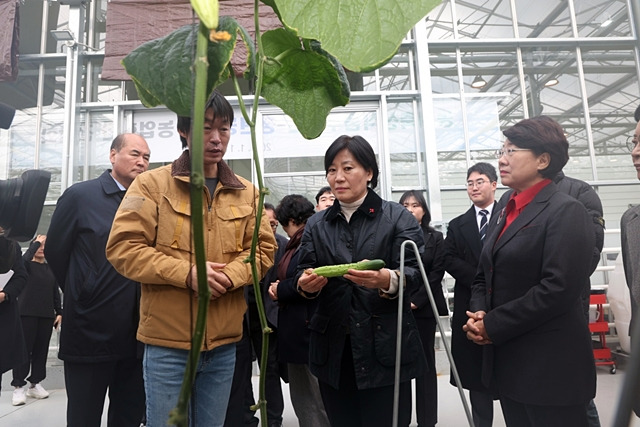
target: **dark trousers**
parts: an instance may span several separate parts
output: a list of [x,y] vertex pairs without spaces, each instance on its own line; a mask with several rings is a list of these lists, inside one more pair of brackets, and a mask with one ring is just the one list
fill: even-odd
[[[393,415],[393,405],[394,389],[393,385],[360,390],[357,389],[353,359],[349,340],[347,340],[342,356],[339,389],[334,388],[326,383],[319,381],[320,390],[327,414],[332,427],[388,427],[392,425]],[[400,384],[399,403],[399,415],[398,426],[403,427],[409,426],[411,419],[411,382],[407,381]]]
[[251,426],[258,426],[258,420],[250,408],[255,402],[251,379],[252,373],[252,363],[254,351],[257,356],[261,369],[266,369],[265,388],[265,398],[267,402],[267,417],[269,426],[275,425],[279,426],[282,422],[282,415],[284,408],[284,403],[279,372],[280,368],[277,359],[277,334],[275,330],[268,337],[269,346],[266,365],[261,364],[262,336],[256,304],[249,304],[249,314],[243,323],[243,337],[236,345],[236,362],[229,403],[225,423],[226,427],[235,427],[244,425]]
[[145,399],[141,359],[131,358],[117,361],[98,363],[84,363],[64,362],[65,383],[67,394],[67,427],[100,427],[106,392],[109,391],[108,427],[139,427],[145,413]]
[[26,383],[25,379],[31,371],[31,374],[27,380],[34,384],[40,383],[46,376],[46,366],[49,344],[53,328],[53,318],[47,318],[31,316],[21,316],[22,327],[28,356],[28,360],[13,369],[13,381],[10,383],[15,387],[23,387]]
[[544,406],[524,404],[501,396],[500,401],[507,427],[586,427],[588,423],[585,404],[565,406]]
[[493,412],[494,414],[493,396],[487,393],[471,390],[469,392],[472,409],[472,414],[475,427],[491,427],[493,424]]
[[416,322],[422,343],[424,352],[427,359],[428,371],[421,376],[415,379],[416,385],[416,409],[418,426],[423,427],[434,426],[437,422],[438,399],[437,386],[437,375],[435,367],[435,352],[434,348],[435,342],[436,318],[415,317]]
[[254,415],[254,411],[250,410],[250,406],[254,404],[254,400],[251,380],[252,372],[252,352],[251,341],[248,332],[247,322],[243,320],[243,335],[240,341],[236,343],[236,358],[235,367],[227,410],[225,420],[224,427],[258,426],[259,420]]

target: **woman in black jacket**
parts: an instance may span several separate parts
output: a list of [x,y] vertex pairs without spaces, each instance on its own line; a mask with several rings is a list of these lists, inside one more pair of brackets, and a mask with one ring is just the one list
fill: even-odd
[[[420,377],[416,378],[416,407],[418,427],[434,426],[437,422],[437,377],[435,367],[435,352],[434,347],[435,341],[436,321],[424,283],[420,282],[406,289],[410,296],[412,311],[416,321],[430,370]],[[420,191],[413,190],[402,193],[399,203],[412,213],[422,228],[425,244],[425,249],[421,257],[432,294],[434,298],[439,316],[448,316],[448,310],[442,287],[442,281],[444,274],[444,264],[443,235],[430,225],[431,215],[424,197]]]
[[[412,240],[423,250],[423,235],[415,218],[399,204],[383,200],[374,192],[379,172],[374,152],[368,142],[359,136],[341,136],[331,144],[325,155],[325,168],[329,185],[339,202],[308,219],[302,239],[296,283],[298,291],[307,298],[318,298],[318,307],[309,324],[310,335],[309,363],[311,371],[318,379],[325,408],[332,426],[392,426],[396,339],[397,335],[400,247],[405,240]],[[409,296],[405,292],[402,304],[403,316],[401,365],[400,370],[399,426],[408,426],[411,416],[411,379],[423,374],[426,363],[415,321],[411,313]],[[350,270],[344,276],[327,278],[306,270],[317,267],[361,261],[367,259],[383,259],[387,267],[380,270]],[[414,251],[407,250],[404,272],[408,289],[420,281],[420,275]]]
[[302,195],[287,195],[280,202],[275,211],[276,217],[289,238],[283,255],[277,266],[277,281],[270,284],[269,295],[279,306],[278,362],[287,363],[290,398],[300,427],[329,427],[329,422],[321,398],[317,379],[311,373],[308,366],[309,350],[309,333],[308,325],[317,305],[317,299],[306,299],[298,293],[295,280],[300,244],[307,220],[315,213],[314,205]]
[[[29,357],[25,362],[14,367],[12,385],[18,389],[18,394],[23,394],[26,381],[30,381],[30,386],[26,391],[26,396],[38,399],[48,398],[49,394],[39,383],[46,378],[46,365],[48,350],[53,328],[57,328],[61,321],[62,317],[61,299],[57,282],[49,266],[45,261],[44,250],[46,239],[46,235],[38,235],[31,243],[28,249],[23,256],[24,264],[28,274],[26,285],[18,298],[18,303],[26,346]],[[30,371],[31,375],[27,378]]]

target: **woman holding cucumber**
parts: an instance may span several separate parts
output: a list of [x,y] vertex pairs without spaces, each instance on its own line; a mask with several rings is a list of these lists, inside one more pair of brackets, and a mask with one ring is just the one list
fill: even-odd
[[[416,219],[401,205],[381,199],[373,190],[377,185],[379,171],[373,149],[365,139],[359,136],[341,136],[332,143],[324,157],[327,180],[338,203],[310,218],[302,236],[296,280],[298,292],[306,298],[317,299],[318,307],[310,322],[309,368],[318,379],[323,402],[332,426],[388,426],[392,424],[399,273],[400,265],[400,246],[406,240],[413,240],[422,249],[424,245],[423,234]],[[405,293],[403,304],[402,354],[401,358],[399,426],[408,426],[411,418],[411,379],[423,374],[428,368],[410,306],[409,296]],[[368,269],[324,272],[322,276],[314,272],[314,268],[376,259],[382,259],[387,267],[381,268],[374,263],[365,265]],[[407,287],[417,286],[421,279],[413,251],[407,250],[404,270]]]

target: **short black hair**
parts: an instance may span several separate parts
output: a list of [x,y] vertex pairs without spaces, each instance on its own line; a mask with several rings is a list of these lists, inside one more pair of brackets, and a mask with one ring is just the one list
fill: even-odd
[[[214,113],[214,118],[220,118],[228,120],[229,126],[233,126],[234,112],[233,108],[224,96],[219,91],[214,90],[205,105],[205,111],[212,108]],[[177,121],[177,130],[187,134],[191,133],[191,117],[185,116],[178,116]],[[182,147],[184,150],[187,146],[187,139],[180,135],[180,139],[182,143]]]
[[640,104],[636,109],[634,113],[634,118],[636,122],[640,122]]
[[537,155],[548,153],[550,157],[550,162],[548,167],[538,172],[544,177],[551,179],[559,172],[560,172],[569,159],[568,148],[569,145],[563,130],[559,123],[547,116],[539,116],[528,119],[524,119],[503,131],[504,136],[513,144],[520,148],[525,148],[531,150]]
[[274,205],[268,202],[264,202],[263,206],[264,210],[268,210],[275,211],[275,209]]
[[123,133],[125,134],[120,134],[118,135],[114,138],[110,147],[110,150],[115,150],[116,152],[120,152],[124,144],[126,137],[129,134]]
[[297,225],[305,224],[308,218],[312,216],[315,212],[315,206],[307,199],[303,195],[293,194],[292,195],[288,195],[283,198],[275,209],[276,220],[277,219],[279,223],[285,226],[288,225],[290,220],[293,220],[294,224]]
[[321,188],[320,188],[315,197],[316,203],[319,204],[319,201],[320,197],[326,193],[332,193],[330,186],[325,186]]
[[366,170],[372,172],[372,178],[369,184],[372,189],[376,188],[378,180],[379,170],[373,149],[369,143],[361,136],[356,135],[352,136],[342,135],[335,140],[326,151],[324,161],[326,175],[328,170],[336,156],[339,152],[345,149],[349,151],[362,166]]
[[481,175],[485,175],[489,178],[490,182],[497,182],[497,172],[494,166],[488,163],[484,162],[480,162],[473,165],[468,169],[467,174],[467,180],[474,171]]

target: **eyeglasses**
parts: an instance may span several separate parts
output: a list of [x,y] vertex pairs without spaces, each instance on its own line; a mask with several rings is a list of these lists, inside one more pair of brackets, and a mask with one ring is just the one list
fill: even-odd
[[626,143],[627,147],[630,152],[634,150],[638,143],[638,137],[635,135],[633,135],[628,137]]
[[469,188],[473,188],[477,186],[478,188],[484,185],[484,184],[489,181],[483,179],[479,179],[475,181],[471,181],[471,180],[466,182],[466,186]]
[[502,158],[505,154],[508,158],[512,156],[514,152],[521,151],[531,151],[531,149],[515,148],[509,148],[505,149],[500,149],[496,150],[495,155],[497,159],[498,159]]

